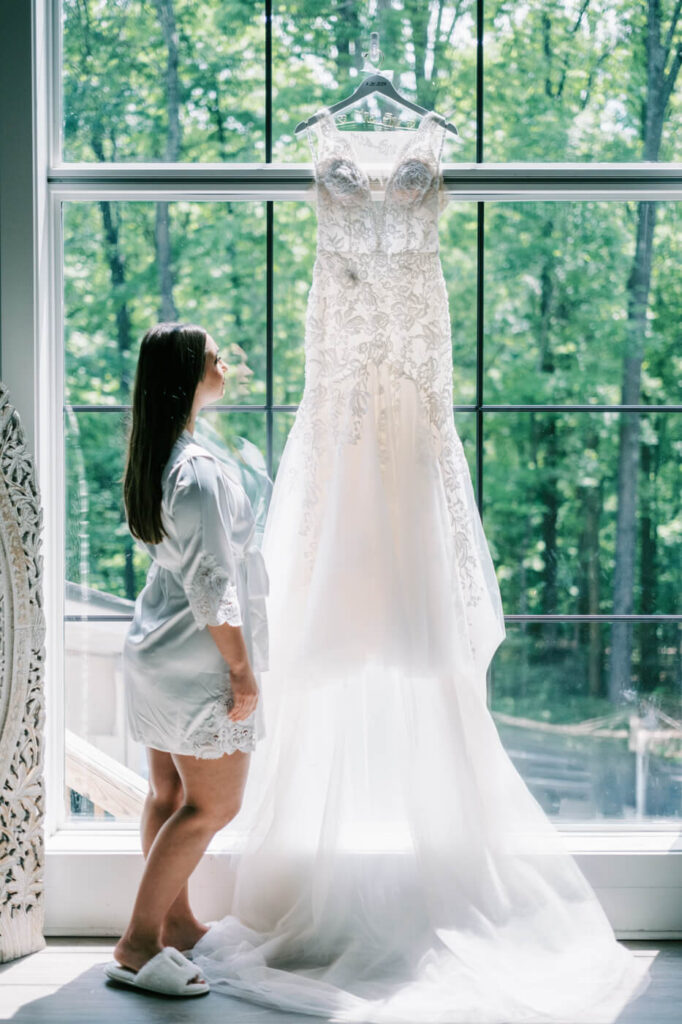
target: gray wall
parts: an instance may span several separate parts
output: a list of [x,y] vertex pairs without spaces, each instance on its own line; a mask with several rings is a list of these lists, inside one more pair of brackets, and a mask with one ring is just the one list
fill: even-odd
[[32,5],[30,0],[0,0],[0,375],[21,418],[30,451],[35,455],[35,401],[34,226],[33,194],[34,190],[32,47],[31,42]]

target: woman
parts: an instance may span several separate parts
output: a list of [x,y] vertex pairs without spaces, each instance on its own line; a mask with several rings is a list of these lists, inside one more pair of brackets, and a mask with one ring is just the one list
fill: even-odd
[[124,482],[124,498],[129,529],[153,559],[145,587],[139,595],[123,653],[127,721],[132,736],[147,747],[150,786],[142,814],[141,831],[146,864],[128,926],[114,949],[115,960],[106,966],[106,975],[131,986],[180,995],[204,995],[210,988],[200,971],[178,950],[191,948],[208,931],[189,908],[187,880],[215,833],[233,819],[240,809],[252,750],[265,733],[257,673],[267,667],[266,571],[254,542],[254,515],[244,489],[228,475],[227,467],[193,437],[198,411],[223,395],[226,366],[211,335],[194,324],[160,323],[145,333],[138,360]]

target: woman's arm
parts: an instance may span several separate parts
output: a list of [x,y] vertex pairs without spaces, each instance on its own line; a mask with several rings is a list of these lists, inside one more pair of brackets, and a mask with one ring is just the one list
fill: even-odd
[[228,713],[231,721],[240,721],[253,712],[258,699],[258,688],[249,660],[242,629],[242,616],[237,591],[237,568],[232,546],[229,502],[219,470],[211,458],[200,456],[188,459],[180,469],[175,485],[170,510],[176,528],[181,558],[180,572],[191,610],[199,629],[208,629],[229,669],[231,686],[234,703]]
[[206,627],[211,634],[230,670],[230,682],[235,703],[228,713],[228,717],[233,721],[239,721],[248,717],[255,709],[258,699],[258,687],[252,671],[241,627],[223,623],[216,626],[208,624]]

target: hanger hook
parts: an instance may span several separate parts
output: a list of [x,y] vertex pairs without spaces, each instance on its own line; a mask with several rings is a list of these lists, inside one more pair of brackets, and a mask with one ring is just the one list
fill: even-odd
[[380,58],[379,39],[379,34],[376,30],[370,33],[370,45],[369,56],[370,62],[376,66],[378,66]]
[[383,57],[383,53],[379,47],[379,33],[375,31],[370,33],[370,46],[369,51],[363,51],[362,55],[365,65],[362,71],[378,71]]

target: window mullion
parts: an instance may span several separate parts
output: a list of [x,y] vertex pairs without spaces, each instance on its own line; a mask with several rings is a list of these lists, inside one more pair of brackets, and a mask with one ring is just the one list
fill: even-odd
[[[273,269],[274,251],[274,208],[272,199],[266,202],[266,463],[268,475],[272,478],[273,464],[273,328],[274,306],[274,273]],[[266,0],[265,5],[265,131],[266,163],[271,165],[272,159],[272,0]]]

